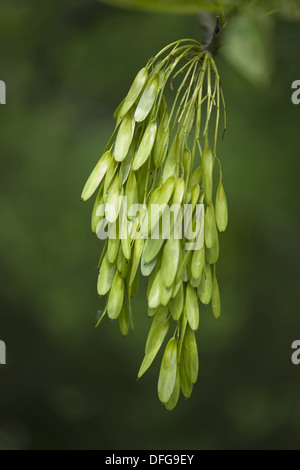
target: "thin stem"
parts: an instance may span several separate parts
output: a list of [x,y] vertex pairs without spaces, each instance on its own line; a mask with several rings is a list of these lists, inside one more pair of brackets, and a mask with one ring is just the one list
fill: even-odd
[[206,54],[200,71],[199,80],[199,84],[197,87],[198,95],[197,116],[196,123],[195,136],[193,144],[192,152],[191,165],[191,170],[193,167],[194,161],[197,144],[198,141],[199,143],[199,138],[201,123],[201,104],[202,98],[203,84],[207,66],[208,55]]
[[[175,122],[177,121],[178,125],[179,124],[184,114],[192,88],[194,80],[195,75],[197,70],[198,65],[198,61],[196,61],[196,63],[194,66],[194,70],[191,78],[190,83],[182,98],[180,103],[178,107],[178,110],[175,117]],[[179,112],[180,112],[181,108],[183,108],[179,117],[178,116]],[[177,118],[177,116],[178,117],[178,121]],[[184,105],[183,103],[184,101]]]

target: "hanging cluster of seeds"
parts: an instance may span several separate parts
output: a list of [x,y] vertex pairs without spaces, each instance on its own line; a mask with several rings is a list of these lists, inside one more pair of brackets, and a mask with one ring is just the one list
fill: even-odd
[[[137,292],[140,273],[148,278],[148,315],[153,317],[145,348],[145,354],[138,373],[140,378],[151,365],[162,345],[166,342],[158,380],[158,397],[168,410],[176,406],[181,391],[186,398],[190,396],[198,374],[198,354],[195,334],[199,325],[199,305],[212,303],[213,316],[219,318],[221,311],[220,298],[215,266],[219,256],[219,244],[218,233],[226,229],[228,219],[227,204],[223,186],[220,161],[217,156],[217,143],[221,108],[224,108],[224,129],[226,125],[225,107],[219,74],[212,55],[204,50],[199,42],[192,40],[180,40],[164,48],[138,73],[127,95],[115,113],[116,127],[103,155],[92,172],[82,192],[82,199],[87,200],[98,189],[92,215],[92,229],[101,239],[106,230],[107,238],[99,263],[98,292],[100,296],[107,296],[105,309],[99,321],[106,315],[111,319],[118,319],[122,334],[126,335],[133,326],[131,299]],[[217,188],[213,189],[213,171],[216,167],[219,177]],[[172,106],[167,105],[166,90],[173,96]],[[170,215],[168,224],[163,223],[166,215]],[[131,207],[140,207],[138,212],[131,211]],[[166,339],[170,330],[171,338]]]

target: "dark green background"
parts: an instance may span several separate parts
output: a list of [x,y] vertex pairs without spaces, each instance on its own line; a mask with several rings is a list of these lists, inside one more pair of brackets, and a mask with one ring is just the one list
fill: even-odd
[[230,67],[220,54],[217,59],[227,103],[228,131],[219,149],[230,212],[230,222],[227,232],[221,236],[221,255],[217,266],[223,304],[222,318],[218,323],[213,319],[210,308],[202,308],[200,327],[197,335],[200,363],[199,379],[189,400],[181,399],[174,412],[165,412],[156,395],[159,359],[137,384],[136,375],[142,358],[149,322],[146,313],[145,285],[141,285],[140,296],[134,300],[136,332],[123,339],[117,324],[105,320],[99,329],[94,328],[98,311],[102,306],[96,293],[97,263],[102,244],[90,231],[91,202],[84,204],[79,200],[83,184],[100,155],[114,127],[113,112],[126,93],[136,73],[154,53],[170,42],[183,37],[200,38],[200,30],[195,17],[145,14],[111,9],[91,0],[41,1],[1,0],[0,33],[0,78],[7,84],[7,104],[0,107],[0,202],[1,228],[0,232],[1,292],[0,338],[7,344],[7,366],[0,366],[0,449],[193,449],[300,448],[300,368],[291,364],[291,343],[300,337],[299,282],[299,204],[300,186],[299,139],[300,107],[291,103],[291,83],[300,77],[300,33],[298,24],[280,22],[276,24],[275,69],[270,87],[255,88]]

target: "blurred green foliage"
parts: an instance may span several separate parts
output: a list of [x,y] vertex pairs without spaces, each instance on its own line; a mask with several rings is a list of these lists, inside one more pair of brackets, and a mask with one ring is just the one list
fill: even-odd
[[214,11],[218,11],[221,2],[217,1],[203,0],[100,0],[101,2],[110,6],[114,6],[128,9],[170,13],[189,14],[196,14],[201,10]]
[[0,78],[7,84],[7,104],[0,107],[0,144],[1,166],[0,204],[1,222],[0,240],[1,286],[0,338],[7,344],[7,366],[0,366],[0,449],[190,449],[299,448],[300,409],[298,400],[300,385],[299,369],[291,363],[291,343],[300,336],[299,293],[299,172],[298,143],[300,108],[291,103],[291,83],[300,77],[299,29],[296,24],[277,20],[274,24],[273,71],[267,88],[254,88],[225,61],[225,47],[217,59],[227,103],[228,127],[224,142],[219,144],[230,211],[230,224],[222,238],[218,273],[223,303],[223,314],[219,323],[215,321],[209,308],[203,308],[197,338],[199,346],[200,372],[192,397],[188,401],[181,400],[176,410],[167,414],[154,396],[160,361],[137,383],[135,377],[142,358],[149,322],[146,316],[145,285],[134,303],[136,330],[127,338],[121,337],[117,324],[105,321],[95,330],[97,313],[103,306],[96,293],[97,263],[102,244],[90,232],[90,212],[93,204],[82,205],[80,195],[84,182],[99,157],[114,126],[112,114],[126,93],[136,73],[152,55],[165,45],[182,37],[201,37],[196,17],[163,15],[112,9],[92,0],[73,0],[46,2],[41,9],[38,0],[2,0],[0,22]]
[[290,19],[295,20],[300,20],[300,6],[297,0],[265,0],[263,3],[258,0],[97,0],[103,3],[112,6],[128,9],[137,10],[143,10],[159,12],[186,14],[196,14],[205,11],[217,11],[230,14],[242,10],[245,8],[252,10],[257,8],[264,9],[266,14],[275,13]]
[[208,21],[207,14],[212,13],[221,15],[226,26],[226,38],[224,54],[229,63],[252,84],[257,85],[269,85],[273,68],[275,43],[274,38],[275,21],[278,16],[293,21],[300,21],[300,3],[296,0],[266,0],[262,2],[255,0],[166,0],[98,0],[111,6],[136,10],[172,13],[205,15],[205,20]]

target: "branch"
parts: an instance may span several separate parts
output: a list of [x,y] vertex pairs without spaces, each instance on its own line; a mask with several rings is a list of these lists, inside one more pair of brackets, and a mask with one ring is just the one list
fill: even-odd
[[224,28],[221,24],[221,21],[219,16],[217,16],[216,19],[216,24],[215,29],[214,29],[212,38],[209,43],[204,45],[201,49],[205,52],[208,52],[214,56],[217,54],[221,46],[223,36],[223,32]]

